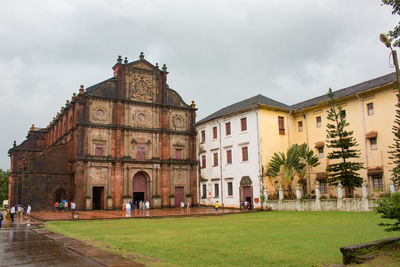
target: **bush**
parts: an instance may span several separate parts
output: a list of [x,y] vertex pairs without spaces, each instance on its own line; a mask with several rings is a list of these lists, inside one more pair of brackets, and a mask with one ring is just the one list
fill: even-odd
[[381,218],[385,218],[390,219],[397,220],[396,222],[392,223],[383,223],[377,224],[384,227],[385,227],[385,231],[389,232],[394,231],[400,231],[400,193],[392,193],[394,194],[389,194],[382,197],[382,198],[378,199],[377,204],[378,204],[375,210],[377,213],[381,214]]

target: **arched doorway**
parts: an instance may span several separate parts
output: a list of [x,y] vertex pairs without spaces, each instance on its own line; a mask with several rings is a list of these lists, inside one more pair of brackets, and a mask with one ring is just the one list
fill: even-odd
[[240,182],[240,193],[241,197],[240,201],[242,202],[246,202],[247,201],[250,205],[250,209],[253,209],[253,193],[252,182],[249,176],[243,176]]
[[138,203],[141,199],[141,201],[147,201],[147,188],[146,177],[145,173],[139,172],[134,175],[132,182],[133,202],[137,201]]
[[60,188],[58,189],[54,192],[55,198],[55,202],[61,202],[62,200],[66,200],[66,193],[64,189]]

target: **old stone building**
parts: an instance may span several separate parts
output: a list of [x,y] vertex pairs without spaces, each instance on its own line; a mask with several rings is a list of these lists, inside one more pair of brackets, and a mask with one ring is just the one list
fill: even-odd
[[147,61],[142,52],[138,61],[130,62],[126,59],[118,58],[113,68],[114,77],[87,88],[81,87],[78,95],[74,94],[48,126],[40,129],[32,126],[25,141],[19,145],[15,145],[8,151],[11,158],[11,173],[9,181],[9,200],[11,204],[22,203],[30,203],[34,209],[50,209],[54,202],[64,199],[75,201],[79,209],[119,209],[124,202],[139,200],[149,200],[153,207],[165,207],[174,206],[182,201],[197,203],[197,164],[195,152],[195,104],[187,105],[175,90],[170,89],[167,83],[167,69],[165,65],[160,69]]

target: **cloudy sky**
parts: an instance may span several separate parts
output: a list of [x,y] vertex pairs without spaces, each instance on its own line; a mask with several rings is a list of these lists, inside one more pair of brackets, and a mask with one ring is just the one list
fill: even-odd
[[0,168],[9,169],[9,161],[7,152],[15,139],[18,145],[23,141],[32,123],[39,127],[45,127],[81,84],[88,86],[112,77],[112,68],[118,55],[127,56],[130,61],[136,60],[142,50],[150,63],[168,64],[170,87],[178,91],[186,102],[195,101],[199,109],[197,115],[200,119],[225,106],[255,95],[261,94],[286,104],[293,104],[327,92],[329,86],[336,90],[386,74],[394,70],[388,49],[378,40],[379,33],[389,31],[400,19],[392,15],[390,7],[380,5],[380,0],[338,0],[334,1],[316,0],[257,1],[213,0],[192,1],[186,0],[145,0],[39,1],[20,0],[16,1],[0,0],[0,109],[1,115]]

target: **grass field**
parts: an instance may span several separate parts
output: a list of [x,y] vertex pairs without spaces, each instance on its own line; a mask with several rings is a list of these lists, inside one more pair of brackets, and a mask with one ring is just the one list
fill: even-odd
[[341,263],[341,254],[339,248],[343,246],[376,240],[391,236],[396,236],[396,233],[387,233],[376,224],[384,219],[373,213],[319,212],[259,212],[246,214],[236,214],[221,216],[169,218],[159,219],[130,219],[87,221],[61,221],[47,222],[46,227],[51,230],[130,257],[138,257],[136,261],[156,266],[306,266],[318,265],[326,263]]

